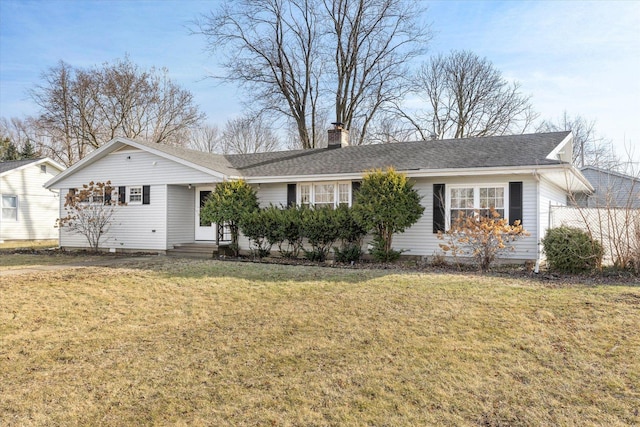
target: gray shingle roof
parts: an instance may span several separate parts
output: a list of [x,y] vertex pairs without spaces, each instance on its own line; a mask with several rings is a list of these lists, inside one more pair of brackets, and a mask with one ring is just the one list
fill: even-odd
[[196,165],[211,169],[226,175],[231,176],[238,175],[238,171],[234,168],[224,155],[203,152],[170,145],[154,143],[139,141],[135,141],[137,143],[162,152],[172,156],[180,158]]
[[39,161],[41,159],[26,159],[24,160],[8,161],[0,162],[0,173],[3,173],[23,166],[32,163]]
[[331,149],[300,150],[283,152],[225,156],[231,166],[238,171],[238,175],[249,177],[262,176],[300,176],[322,174],[359,173],[375,168],[385,168],[391,166],[400,171],[432,169],[453,169],[464,168],[526,166],[556,164],[563,163],[558,160],[545,159],[567,136],[570,132],[554,132],[534,134],[426,141],[348,147]]
[[328,149],[298,150],[264,153],[223,155],[199,152],[180,147],[136,141],[141,144],[206,168],[231,176],[256,177],[281,176],[298,176],[351,173],[359,173],[376,168],[385,168],[391,166],[400,171],[477,168],[486,167],[510,167],[558,164],[562,161],[545,159],[567,136],[570,132],[554,132],[533,134],[409,142],[390,144],[370,145]]

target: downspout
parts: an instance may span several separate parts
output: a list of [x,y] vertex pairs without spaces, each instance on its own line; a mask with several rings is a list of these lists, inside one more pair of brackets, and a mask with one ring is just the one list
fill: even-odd
[[540,269],[541,251],[540,244],[541,246],[540,237],[541,220],[540,205],[540,177],[537,170],[533,170],[533,175],[536,185],[536,218],[537,222],[536,229],[536,250],[537,254],[536,257],[536,261],[534,269],[534,273],[538,274]]

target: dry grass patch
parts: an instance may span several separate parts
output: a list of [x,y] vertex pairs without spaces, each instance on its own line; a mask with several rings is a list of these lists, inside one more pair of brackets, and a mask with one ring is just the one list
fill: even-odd
[[620,286],[546,288],[526,281],[468,275],[388,274],[383,271],[338,269],[148,258],[126,268],[89,268],[0,278],[0,425],[276,425],[280,426],[371,425],[486,425],[632,425],[640,422],[640,288]]
[[0,243],[0,249],[17,249],[21,248],[32,249],[42,249],[53,248],[58,247],[58,240],[25,240],[23,241],[7,241]]

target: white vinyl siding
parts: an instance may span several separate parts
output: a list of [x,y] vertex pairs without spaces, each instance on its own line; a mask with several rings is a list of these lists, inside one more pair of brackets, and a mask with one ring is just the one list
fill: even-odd
[[[16,209],[11,215],[15,215],[15,219],[2,219],[4,213],[0,212],[0,241],[6,240],[58,239],[58,231],[55,227],[56,220],[59,216],[59,201],[58,192],[45,189],[43,185],[61,171],[52,165],[46,166],[46,174],[41,171],[40,164],[34,163],[3,174],[0,178],[0,196],[8,196],[15,197]],[[4,215],[9,213],[8,208]]]
[[252,186],[256,191],[259,203],[261,207],[267,207],[271,204],[275,206],[285,206],[287,202],[287,183],[275,183],[273,184],[261,184],[260,186],[254,185]]
[[2,195],[1,206],[1,219],[4,221],[11,221],[18,222],[18,217],[17,213],[18,209],[18,197],[14,195]]
[[[168,247],[170,248],[177,244],[190,242],[194,241],[195,235],[195,217],[193,207],[195,203],[195,190],[182,186],[174,186],[172,185],[167,187],[167,197],[168,207],[167,211],[168,243]],[[156,202],[153,199],[151,203]]]
[[210,175],[174,161],[169,160],[141,150],[129,150],[125,151],[117,151],[98,160],[92,165],[82,168],[54,185],[58,187],[71,188],[80,188],[91,181],[98,182],[105,182],[110,180],[114,186],[132,186],[151,185],[212,183],[217,179]]
[[[152,196],[151,204],[147,205],[142,204],[119,206],[115,207],[116,211],[111,222],[111,227],[102,240],[101,247],[108,249],[125,250],[158,250],[162,251],[167,249],[167,185],[154,185],[150,188]],[[62,247],[77,248],[84,248],[88,246],[85,236],[70,233],[63,229],[60,234],[60,243]],[[60,206],[61,211],[64,216],[64,200],[62,200]],[[68,189],[61,190],[65,195]]]
[[[517,175],[506,178],[503,176],[473,177],[471,186],[469,177],[455,177],[430,179],[422,178],[413,179],[414,187],[422,198],[422,204],[425,208],[423,215],[417,222],[403,233],[396,234],[393,238],[393,247],[398,250],[407,250],[403,254],[409,256],[431,256],[443,253],[439,246],[441,242],[433,232],[433,184],[445,184],[447,194],[454,187],[491,187],[502,186],[508,193],[508,181],[523,181],[523,226],[531,235],[514,243],[515,251],[504,254],[505,258],[522,259],[536,259],[538,248],[536,238],[537,223],[536,192],[537,182],[529,175]],[[505,194],[505,204],[507,199]]]
[[551,206],[567,206],[567,194],[560,188],[544,179],[541,179],[539,183],[540,215],[539,229],[540,231],[539,238],[543,239],[550,225],[550,211]]

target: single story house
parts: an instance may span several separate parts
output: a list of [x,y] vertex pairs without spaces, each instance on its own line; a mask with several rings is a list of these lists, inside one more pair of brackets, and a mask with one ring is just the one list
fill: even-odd
[[66,168],[49,158],[34,159],[0,162],[0,242],[8,240],[22,240],[57,239],[59,234],[55,226],[60,210],[58,193],[44,188],[44,184]]
[[[45,186],[64,194],[91,181],[111,181],[127,205],[119,207],[103,247],[112,250],[137,250],[165,252],[183,243],[212,242],[216,240],[216,225],[201,223],[198,210],[216,184],[224,180],[243,179],[256,189],[261,205],[352,203],[353,192],[368,170],[392,167],[412,179],[425,207],[423,217],[408,230],[394,237],[393,246],[413,256],[430,256],[441,253],[436,233],[447,228],[453,212],[492,206],[512,222],[519,218],[530,236],[517,242],[515,251],[510,254],[513,259],[534,261],[540,258],[540,243],[548,226],[550,205],[566,205],[569,192],[592,191],[591,186],[581,173],[571,165],[572,133],[560,132],[446,140],[438,140],[359,146],[348,146],[348,131],[337,126],[329,131],[328,147],[314,149],[250,154],[221,155],[205,153],[172,146],[115,138],[48,182]],[[63,229],[60,235],[60,246],[71,248],[86,247],[84,236],[67,234]],[[239,242],[242,249],[248,249],[248,241],[244,239]],[[61,216],[64,197],[60,199]]]

